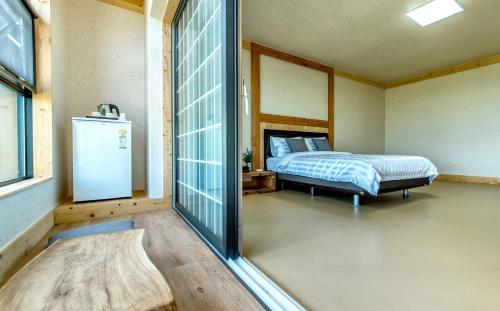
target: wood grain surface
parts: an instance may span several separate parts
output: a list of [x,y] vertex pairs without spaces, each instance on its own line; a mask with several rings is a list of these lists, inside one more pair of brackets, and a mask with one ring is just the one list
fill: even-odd
[[[157,211],[117,217],[114,219],[130,219],[134,220],[136,227],[146,229],[148,239],[145,240],[144,247],[150,259],[166,279],[173,293],[178,310],[231,311],[236,310],[240,311],[263,310],[261,306],[255,299],[226,267],[188,226],[173,208]],[[10,278],[43,250],[49,237],[61,231],[92,224],[108,221],[104,219],[95,219],[74,223],[56,224],[45,237],[31,249],[31,250],[6,277],[6,282]]]
[[249,179],[243,181],[243,195],[256,194],[263,193],[267,193],[276,191],[276,173],[268,171],[253,171],[242,174],[244,178]]
[[132,198],[118,199],[99,201],[73,203],[72,198],[68,197],[55,208],[54,217],[55,224],[59,224],[85,221],[88,220],[113,218],[126,215],[169,208],[171,207],[171,198],[167,197],[155,199],[150,199],[147,195],[145,191],[134,191]]
[[143,247],[144,228],[108,234],[102,234],[70,239],[59,240],[41,253],[19,271],[0,291],[0,306],[5,310],[176,310],[172,293],[164,278],[148,257]]

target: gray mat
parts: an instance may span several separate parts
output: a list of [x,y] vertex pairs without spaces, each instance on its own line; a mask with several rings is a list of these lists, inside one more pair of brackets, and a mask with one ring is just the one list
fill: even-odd
[[55,242],[60,239],[67,238],[72,238],[97,234],[108,233],[129,230],[135,228],[133,220],[123,220],[117,221],[108,222],[92,225],[84,226],[73,229],[60,232],[56,234],[49,238],[48,245],[50,246]]

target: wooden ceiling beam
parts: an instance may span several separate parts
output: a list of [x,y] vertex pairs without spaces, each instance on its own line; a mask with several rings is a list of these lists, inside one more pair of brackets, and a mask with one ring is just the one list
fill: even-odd
[[144,1],[142,0],[98,0],[98,1],[111,5],[140,14],[144,14]]
[[429,72],[411,77],[402,79],[396,81],[390,82],[386,84],[386,89],[393,88],[409,84],[423,81],[440,77],[483,67],[495,64],[500,63],[500,55],[491,56],[483,58],[468,62],[463,64],[457,65],[443,69]]
[[[362,83],[383,89],[388,89],[436,78],[442,77],[444,76],[462,72],[487,66],[500,63],[500,55],[495,55],[493,56],[485,57],[461,64],[442,69],[429,72],[417,75],[386,83],[374,81],[348,72],[339,69],[335,69],[335,76],[341,77]],[[244,40],[242,42],[242,49],[250,50],[252,42]]]
[[[362,83],[379,88],[385,89],[385,84],[352,74],[348,72],[337,69],[334,70],[334,75],[337,76],[352,80],[357,82]],[[252,43],[250,41],[242,40],[242,48],[250,51]],[[305,60],[301,58],[287,54],[291,58],[300,60],[298,61],[293,61],[300,64],[305,63],[311,63],[311,61]],[[322,67],[320,68],[314,68],[316,69],[328,72],[330,71],[330,67],[321,65],[317,65],[313,67]],[[272,49],[264,47],[262,48],[272,50]]]
[[164,24],[166,24],[171,25],[175,14],[179,5],[180,1],[181,0],[166,0],[168,1],[167,3],[165,12],[163,20]]

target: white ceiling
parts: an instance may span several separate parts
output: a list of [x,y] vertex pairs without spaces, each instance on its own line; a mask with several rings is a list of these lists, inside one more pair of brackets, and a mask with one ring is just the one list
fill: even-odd
[[500,54],[500,0],[457,0],[466,11],[423,28],[410,19],[404,14],[411,8],[428,0],[243,0],[243,38],[247,40],[300,56],[380,82],[387,82],[459,64],[478,58]]

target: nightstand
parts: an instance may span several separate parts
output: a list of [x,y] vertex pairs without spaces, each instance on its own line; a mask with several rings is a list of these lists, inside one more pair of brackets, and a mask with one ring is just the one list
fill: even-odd
[[267,193],[276,191],[276,173],[268,171],[251,171],[247,173],[243,173],[243,195],[255,194],[256,193]]

